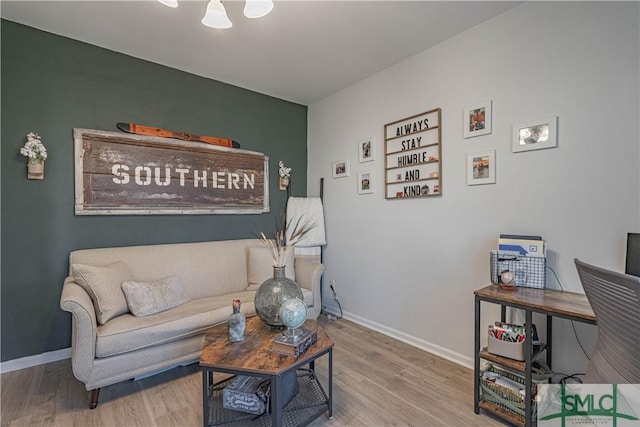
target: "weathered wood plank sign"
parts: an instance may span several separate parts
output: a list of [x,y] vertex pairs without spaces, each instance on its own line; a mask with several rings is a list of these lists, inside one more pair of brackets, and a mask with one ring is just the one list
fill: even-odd
[[80,215],[188,214],[244,214],[269,212],[268,187],[268,157],[258,152],[215,146],[201,143],[86,129],[74,129],[75,167],[75,214]]

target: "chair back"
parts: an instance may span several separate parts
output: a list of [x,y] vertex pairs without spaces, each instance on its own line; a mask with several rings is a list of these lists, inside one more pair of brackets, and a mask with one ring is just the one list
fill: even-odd
[[598,337],[595,350],[591,357],[585,379],[587,383],[617,384],[622,383],[640,383],[640,277],[619,273],[591,265],[576,259],[574,261],[586,296],[595,314],[598,328]]

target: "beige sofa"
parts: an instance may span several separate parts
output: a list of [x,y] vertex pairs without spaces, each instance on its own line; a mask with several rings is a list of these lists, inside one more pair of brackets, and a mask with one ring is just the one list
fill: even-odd
[[[256,290],[260,283],[272,275],[272,262],[268,249],[257,239],[223,241],[88,249],[70,252],[70,272],[64,283],[60,304],[62,309],[72,313],[72,366],[74,375],[91,393],[91,409],[97,406],[100,388],[126,380],[147,375],[173,367],[198,361],[206,329],[226,321],[232,312],[232,299],[242,300],[242,311],[247,315],[255,315],[253,300]],[[320,280],[325,268],[316,258],[291,255],[286,273],[301,286],[308,308],[308,318],[317,318],[321,311]],[[179,305],[154,314],[136,316],[128,311],[135,299],[120,289],[123,280],[146,287],[140,289],[155,289],[161,283],[175,298],[171,302]],[[171,276],[170,285],[164,282],[152,282]],[[160,301],[160,309],[168,302]]]

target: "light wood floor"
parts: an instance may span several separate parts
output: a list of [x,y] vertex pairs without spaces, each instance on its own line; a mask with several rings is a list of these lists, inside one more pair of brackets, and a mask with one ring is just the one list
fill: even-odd
[[[330,322],[322,315],[319,320],[335,343],[333,362],[334,376],[334,420],[329,420],[323,415],[310,425],[319,426],[502,426],[501,422],[485,414],[475,415],[473,409],[473,376],[472,371],[413,347],[345,320]],[[138,381],[129,381],[102,388],[99,406],[93,410],[88,409],[89,394],[71,372],[70,359],[1,375],[0,426],[202,426],[201,373],[197,364],[179,368]],[[323,384],[326,378],[327,358],[323,357],[315,363],[318,375]]]

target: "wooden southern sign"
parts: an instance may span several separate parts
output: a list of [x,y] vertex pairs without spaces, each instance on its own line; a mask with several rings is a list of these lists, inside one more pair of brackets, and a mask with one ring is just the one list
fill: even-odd
[[268,157],[261,153],[165,138],[143,136],[87,129],[74,129],[75,161],[75,214],[80,215],[184,214],[213,214],[260,213],[269,211],[268,188]]

